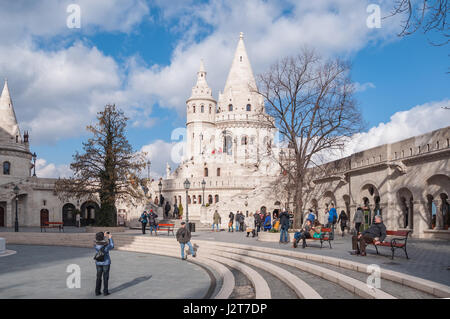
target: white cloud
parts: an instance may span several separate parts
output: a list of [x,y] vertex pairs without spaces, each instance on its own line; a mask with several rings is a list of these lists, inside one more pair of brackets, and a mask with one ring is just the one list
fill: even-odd
[[377,87],[371,82],[367,82],[362,84],[358,82],[355,82],[354,84],[355,92],[363,92],[369,89],[373,89]]
[[367,132],[356,134],[352,137],[351,141],[347,146],[345,152],[342,156],[345,156],[381,145],[388,143],[392,143],[412,137],[430,132],[437,129],[443,128],[448,126],[450,122],[450,111],[442,107],[450,107],[450,100],[446,99],[441,101],[431,102],[416,106],[406,111],[397,112],[391,116],[390,121],[386,123],[382,123],[368,130]]
[[[150,171],[151,178],[155,179],[155,180],[166,176],[166,165],[168,162],[172,170],[172,172],[178,167],[179,163],[175,163],[172,154],[174,147],[178,142],[166,142],[162,140],[157,140],[152,143],[144,146],[143,146],[140,151],[147,152],[147,159],[151,159],[151,173]],[[147,176],[147,172],[145,172],[144,176]]]
[[36,160],[36,174],[38,177],[45,178],[53,178],[64,177],[66,178],[72,176],[73,174],[72,170],[71,170],[69,165],[56,165],[52,163],[46,163],[48,162],[44,159],[40,158]]

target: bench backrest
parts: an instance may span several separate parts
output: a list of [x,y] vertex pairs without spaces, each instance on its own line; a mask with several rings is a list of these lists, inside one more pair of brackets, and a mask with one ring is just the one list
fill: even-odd
[[158,226],[175,227],[173,226],[176,224],[158,224]]
[[332,230],[333,229],[329,228],[322,227],[321,230],[322,233],[328,232],[332,232]]
[[45,222],[46,225],[61,225],[64,223],[60,222]]
[[400,236],[407,237],[411,231],[407,230],[399,230],[395,231],[391,230],[387,230],[386,233],[387,235],[394,236]]

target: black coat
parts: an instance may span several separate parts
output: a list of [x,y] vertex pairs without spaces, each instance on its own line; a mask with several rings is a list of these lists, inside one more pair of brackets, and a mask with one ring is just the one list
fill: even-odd
[[289,227],[289,213],[285,211],[279,215],[281,228],[284,229],[288,229]]
[[385,239],[387,235],[386,232],[386,228],[385,226],[382,222],[378,224],[374,223],[370,226],[370,228],[362,232],[363,237],[365,235],[366,235],[373,238],[378,237],[380,242],[381,242]]

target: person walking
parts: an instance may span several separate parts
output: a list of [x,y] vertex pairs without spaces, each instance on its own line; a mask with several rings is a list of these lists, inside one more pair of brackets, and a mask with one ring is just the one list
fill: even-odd
[[234,220],[234,216],[233,212],[230,212],[229,216],[228,231],[228,232],[232,231],[230,232],[234,232],[233,225]]
[[191,232],[186,228],[186,224],[183,220],[183,222],[181,222],[181,226],[178,230],[176,234],[177,241],[180,243],[181,251],[181,259],[186,261],[187,257],[185,257],[184,250],[186,244],[189,247],[191,255],[194,257],[196,257],[193,247],[190,241],[191,237]]
[[387,235],[385,226],[383,223],[381,215],[376,215],[374,222],[370,227],[370,228],[352,237],[352,246],[353,252],[350,253],[353,255],[357,255],[366,256],[366,252],[365,249],[367,244],[373,244],[377,245],[384,241]]
[[144,211],[141,215],[139,219],[140,223],[141,221],[142,229],[142,233],[145,234],[145,230],[148,222],[148,215],[146,211]]
[[240,223],[239,227],[241,232],[244,232],[245,224],[245,217],[242,212],[243,211],[240,211],[240,215],[239,222]]
[[76,215],[76,224],[79,229],[81,224],[80,219],[80,215],[79,211]]
[[248,217],[245,219],[245,223],[247,235],[246,237],[249,237],[249,234],[252,233],[252,237],[255,237],[255,233],[254,222],[253,214],[251,212]]
[[217,210],[216,210],[213,216],[213,222],[212,231],[214,231],[214,227],[216,224],[216,231],[219,231],[219,224],[221,224],[221,217]]
[[[110,270],[111,260],[109,252],[114,248],[114,243],[112,239],[112,235],[108,232],[98,232],[95,236],[95,242],[94,246],[96,253],[94,258],[96,261],[96,282],[95,295],[98,296],[101,294],[102,279],[103,277],[103,294],[106,296],[110,294],[108,288],[109,276]],[[107,241],[105,238],[106,235]]]
[[342,231],[342,237],[344,237],[344,232],[346,227],[349,232],[347,224],[348,219],[347,215],[343,209],[340,214],[337,223],[339,224],[340,222],[341,233]]
[[289,213],[285,210],[279,215],[280,225],[280,243],[284,243],[287,244],[288,242],[288,236],[289,222],[290,218],[289,217]]
[[355,226],[356,233],[357,235],[360,231],[360,227],[363,221],[364,216],[363,215],[363,211],[361,207],[358,207],[355,213],[353,221]]
[[178,219],[179,210],[177,205],[175,203],[174,207],[173,216],[174,219]]
[[261,217],[259,211],[255,211],[257,212],[254,215],[254,223],[256,231],[256,235],[257,237],[260,231],[261,225]]
[[155,214],[151,208],[150,213],[148,216],[150,232],[150,235],[154,234],[153,233],[153,229],[155,232],[155,236],[157,236],[157,230],[158,222],[157,220],[158,216],[156,213]]
[[334,202],[330,204],[331,207],[328,213],[328,222],[326,226],[326,227],[331,228],[332,228],[332,232],[330,238],[330,239],[334,239],[334,228],[338,218],[337,212],[334,206]]
[[235,229],[237,233],[239,230],[240,221],[239,223],[240,218],[240,215],[238,210],[235,216]]

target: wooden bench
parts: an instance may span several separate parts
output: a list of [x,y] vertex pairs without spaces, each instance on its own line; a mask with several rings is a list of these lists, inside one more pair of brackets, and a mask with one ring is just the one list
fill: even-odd
[[63,233],[64,231],[64,227],[63,222],[45,222],[44,225],[41,225],[41,233],[44,228],[44,232],[46,232],[46,229],[49,228],[59,228],[60,233],[62,229]]
[[157,229],[158,230],[167,230],[168,232],[168,237],[171,231],[174,236],[174,228],[175,224],[158,224]]
[[[307,238],[306,241],[311,240],[320,240],[321,245],[320,248],[323,248],[323,242],[327,241],[329,244],[330,249],[332,248],[331,244],[331,240],[333,240],[330,236],[332,232],[332,228],[321,227],[321,234],[319,238],[315,238],[311,237],[312,238]],[[294,240],[295,243],[295,237],[293,240]]]
[[373,244],[375,246],[377,254],[379,254],[378,250],[378,246],[389,247],[390,247],[392,252],[392,256],[391,259],[394,259],[394,255],[395,249],[401,248],[400,249],[404,250],[407,259],[409,259],[406,248],[407,244],[408,235],[412,232],[408,230],[401,230],[397,231],[387,230],[386,232],[387,236],[396,236],[392,238],[387,237],[384,241],[377,245]]

